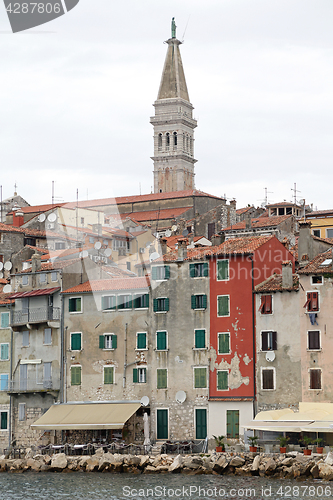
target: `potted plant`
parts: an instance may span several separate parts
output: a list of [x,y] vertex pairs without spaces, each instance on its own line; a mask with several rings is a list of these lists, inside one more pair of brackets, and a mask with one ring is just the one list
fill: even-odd
[[283,436],[282,435],[277,438],[278,442],[279,440],[280,448],[280,453],[286,453],[286,447],[289,440],[289,437]]
[[322,454],[323,452],[323,448],[322,446],[318,446],[322,443],[323,439],[321,438],[316,438],[314,441],[316,445],[316,451],[318,454]]
[[312,445],[312,439],[308,436],[304,436],[302,440],[306,447],[303,451],[304,453],[304,455],[311,455],[312,451],[312,450],[308,448],[311,443]]
[[215,438],[216,448],[216,452],[224,452],[225,450],[225,446],[223,441],[225,437],[226,436],[215,436],[213,435],[214,440]]
[[258,436],[248,436],[248,440],[250,443],[250,452],[256,452],[257,450],[257,446]]

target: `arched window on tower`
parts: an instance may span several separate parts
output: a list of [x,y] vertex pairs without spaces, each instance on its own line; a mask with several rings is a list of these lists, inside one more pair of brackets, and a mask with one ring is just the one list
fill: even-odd
[[162,149],[162,135],[163,134],[159,133],[158,138],[158,150],[161,151]]
[[170,134],[168,133],[166,133],[166,149],[168,152],[170,145]]
[[182,147],[183,152],[186,152],[186,137],[184,132],[183,135],[183,149]]
[[173,135],[173,143],[174,149],[177,149],[177,143],[178,141],[177,132],[174,132]]
[[193,139],[194,138],[190,137],[190,155],[193,156]]
[[186,139],[186,150],[188,154],[189,152],[189,137],[187,134]]

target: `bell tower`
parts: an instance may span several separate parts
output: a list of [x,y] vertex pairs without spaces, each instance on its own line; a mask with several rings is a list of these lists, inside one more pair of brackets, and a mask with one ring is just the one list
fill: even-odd
[[173,17],[171,27],[171,37],[166,42],[168,47],[157,99],[154,103],[155,111],[155,116],[151,117],[150,122],[154,128],[154,155],[152,159],[154,163],[154,193],[190,190],[195,189],[194,174],[194,165],[197,160],[194,159],[194,128],[198,125],[192,114],[194,108],[190,102],[179,47],[183,43],[176,38],[176,25]]

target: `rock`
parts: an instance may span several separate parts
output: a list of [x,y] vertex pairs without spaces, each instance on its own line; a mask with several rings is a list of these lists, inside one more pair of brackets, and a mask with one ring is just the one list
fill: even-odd
[[235,475],[242,476],[249,476],[253,475],[251,473],[250,466],[242,466],[244,467],[239,467],[235,469]]
[[188,457],[184,458],[183,465],[183,467],[195,470],[199,468],[202,464],[202,459],[198,465],[198,460],[194,460],[191,456],[186,456]]
[[114,456],[110,453],[106,453],[102,455],[99,460],[99,465],[98,470],[103,471],[106,467],[110,468],[111,465],[111,468],[114,463],[115,463]]
[[331,452],[329,452],[326,457],[325,462],[325,464],[332,466],[333,464],[333,453]]
[[143,468],[147,466],[148,465],[150,460],[148,455],[143,455],[142,457],[141,455],[139,467],[142,469]]
[[303,464],[299,467],[300,475],[304,475],[309,476],[312,468],[315,464],[316,463],[312,460],[311,460],[304,464]]
[[235,467],[239,467],[244,465],[245,461],[245,459],[241,457],[237,456],[234,456],[229,463],[230,466]]
[[294,462],[293,457],[286,457],[283,461],[282,459],[281,465],[288,467],[290,467],[293,463]]
[[181,470],[183,462],[183,458],[181,455],[177,455],[174,459],[172,463],[169,467],[169,472],[178,472]]
[[216,473],[222,474],[222,473],[229,464],[225,456],[221,456],[213,465],[213,471],[218,472]]
[[143,474],[157,473],[156,472],[156,468],[150,465],[148,465],[143,472]]
[[325,463],[321,463],[318,465],[319,473],[319,478],[323,479],[328,481],[333,479],[333,467],[330,465]]
[[97,448],[97,450],[95,452],[95,456],[101,457],[104,453],[104,452],[103,448]]
[[19,470],[23,469],[24,466],[26,462],[25,462],[21,459],[17,459],[13,461],[12,468],[15,470]]
[[41,466],[45,463],[39,460],[36,460],[32,458],[31,458],[27,460],[27,465],[32,471],[39,472],[41,468]]
[[26,448],[25,459],[29,459],[33,458],[34,453],[31,448]]
[[[41,472],[46,472],[50,470],[51,468],[50,466],[44,463],[42,463],[40,469]],[[63,470],[65,470],[64,468]]]
[[78,464],[80,468],[80,469],[85,468],[88,462],[88,458],[90,457],[86,456],[82,456],[80,460],[79,458],[79,462]]
[[156,467],[156,472],[168,472],[169,470],[169,466],[167,465],[160,465]]
[[112,467],[115,472],[122,472],[123,468],[123,462],[121,461],[116,461],[114,462]]
[[317,464],[316,464],[311,468],[310,473],[314,479],[318,479],[319,477],[319,468]]
[[65,454],[64,453],[60,453],[55,455],[54,455],[51,461],[51,470],[58,471],[60,471],[66,468],[67,466],[67,458]]
[[141,458],[137,456],[133,456],[129,455],[129,457],[128,455],[124,461],[128,466],[132,466],[136,467],[137,466],[141,463]]
[[274,472],[276,468],[276,463],[274,459],[273,458],[269,458],[265,465],[265,472],[266,474],[272,472]]
[[89,457],[86,463],[86,470],[87,472],[91,472],[98,469],[99,465],[99,460],[100,460],[99,456],[93,455],[94,456]]
[[259,474],[259,468],[261,459],[260,455],[256,455],[251,466],[250,471],[251,475],[254,476],[258,476]]
[[42,459],[43,460],[45,464],[50,465],[51,463],[52,457],[49,455],[41,455]]

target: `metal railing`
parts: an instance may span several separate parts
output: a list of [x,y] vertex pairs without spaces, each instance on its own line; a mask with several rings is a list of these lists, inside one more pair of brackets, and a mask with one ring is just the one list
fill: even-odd
[[11,326],[24,324],[31,323],[37,323],[49,321],[60,321],[60,308],[49,306],[37,308],[32,308],[16,311],[12,311]]
[[26,379],[17,380],[13,380],[8,382],[8,393],[35,392],[47,392],[51,390],[60,390],[60,379],[56,378],[46,379],[38,383],[34,380]]

